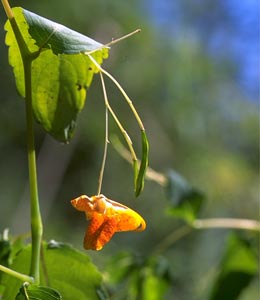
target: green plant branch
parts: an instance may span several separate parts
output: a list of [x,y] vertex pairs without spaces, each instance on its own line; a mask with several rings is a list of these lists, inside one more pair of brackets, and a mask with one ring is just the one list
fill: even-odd
[[127,102],[133,113],[135,117],[141,131],[145,131],[145,129],[140,117],[135,108],[132,102],[124,90],[115,78],[100,66],[92,56],[87,53],[86,53],[90,59],[97,68],[100,71],[110,78],[118,88],[119,90],[122,94]]
[[103,46],[104,47],[108,47],[119,42],[121,42],[121,41],[130,37],[133,35],[137,34],[137,33],[141,32],[141,29],[138,29],[134,30],[134,31],[127,34],[119,38],[113,39],[111,39],[113,40]]
[[255,220],[248,219],[230,218],[211,218],[207,219],[197,219],[192,223],[192,227],[195,229],[215,229],[220,228],[237,229],[248,230],[260,232],[260,222]]
[[[102,185],[104,172],[106,160],[107,154],[107,150],[109,141],[108,136],[108,109],[106,105],[105,110],[105,135],[104,150],[102,162],[99,176],[98,183],[98,187],[97,194],[98,196],[101,192]],[[105,86],[103,86],[103,81],[102,84],[104,96],[105,101],[107,101],[107,96],[105,88]],[[101,81],[103,80],[102,75],[100,72],[101,80]]]
[[87,55],[89,55],[95,52],[103,49],[106,48],[110,47],[110,46],[119,42],[127,38],[131,37],[131,36],[140,32],[141,32],[141,29],[137,29],[132,32],[121,37],[116,39],[112,39],[112,41],[108,42],[108,43],[101,46],[91,51],[83,52]]
[[31,220],[32,251],[31,258],[30,276],[34,277],[35,283],[39,283],[40,277],[39,269],[40,259],[40,251],[42,235],[42,223],[39,204],[38,195],[37,175],[34,135],[33,121],[34,123],[32,104],[32,97],[31,74],[32,61],[37,57],[39,53],[31,53],[26,44],[14,17],[11,9],[7,0],[1,0],[12,27],[22,58],[24,70],[26,109],[27,142],[28,160],[30,191]]
[[9,20],[14,18],[14,16],[11,8],[9,4],[8,0],[1,0],[3,6],[6,14]]
[[191,225],[185,225],[177,229],[164,238],[153,251],[154,256],[155,255],[161,254],[172,246],[178,241],[196,230],[207,229],[216,229],[220,228],[224,229],[247,230],[253,231],[260,232],[260,222],[253,220],[248,219],[228,218],[212,218],[208,219],[195,219]]
[[138,165],[137,158],[133,150],[132,143],[127,133],[121,126],[117,118],[111,108],[107,101],[107,106],[109,110],[121,129],[120,129],[127,140],[129,148],[133,158],[134,180],[135,192],[136,198],[140,194],[143,189],[144,185],[144,179],[148,161],[149,144],[147,138],[143,124],[132,102],[124,90],[114,77],[111,75],[100,66],[93,57],[86,52],[85,53],[96,67],[100,73],[103,73],[111,79],[117,87],[122,94],[130,108],[136,120],[141,131],[142,143],[142,157],[141,162],[138,170]]
[[35,57],[39,54],[33,53],[31,53],[27,46],[26,42],[24,40],[19,28],[17,24],[12,10],[7,0],[1,0],[7,16],[9,20],[16,38],[22,58],[23,61],[29,57]]
[[137,161],[137,158],[133,147],[132,142],[129,136],[119,120],[111,107],[109,103],[106,91],[104,80],[102,73],[100,73],[102,86],[104,95],[105,104],[107,108],[111,114],[119,128],[123,135],[126,141],[130,151],[132,159],[133,162]]
[[4,272],[5,273],[22,281],[23,282],[27,282],[32,283],[34,282],[34,278],[29,276],[15,271],[2,265],[0,265],[0,271]]

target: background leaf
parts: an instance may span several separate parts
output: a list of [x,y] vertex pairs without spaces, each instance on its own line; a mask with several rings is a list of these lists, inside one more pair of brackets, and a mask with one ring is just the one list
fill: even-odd
[[[80,252],[65,244],[62,244],[55,242],[49,244],[45,243],[44,245],[43,258],[41,266],[41,285],[46,286],[50,286],[61,293],[64,300],[69,300],[73,299],[82,300],[100,300],[97,291],[103,290],[101,274],[97,270],[95,266],[91,263],[89,258],[87,255]],[[30,258],[30,251],[31,247],[28,246],[18,253],[18,254],[12,265],[12,268],[23,273],[28,274]],[[4,275],[3,282],[6,288],[4,292],[3,299],[4,300],[14,299],[21,285],[20,281],[10,276]]]
[[112,283],[119,283],[129,276],[133,270],[138,264],[138,259],[133,254],[126,252],[120,252],[116,254],[109,260],[109,261],[106,266],[106,271],[108,272],[109,276],[109,282]]
[[147,268],[145,274],[143,282],[142,295],[140,299],[147,300],[159,300],[164,299],[165,294],[170,285],[172,280],[168,261],[164,257],[156,256],[157,257],[152,257],[148,260],[147,264]]
[[109,275],[108,279],[110,284],[112,283],[116,284],[114,288],[115,290],[115,299],[117,299],[117,292],[120,296],[120,290],[127,290],[127,299],[132,300],[162,300],[172,280],[168,261],[164,257],[158,256],[151,256],[146,259],[140,256],[125,252],[116,255],[111,259],[106,269]]
[[166,188],[167,195],[169,198],[171,206],[169,210],[172,215],[183,219],[188,222],[192,222],[197,216],[200,210],[204,200],[203,194],[199,191],[191,186],[182,176],[175,172],[176,171],[171,170],[168,174],[168,180]]
[[258,270],[258,262],[254,248],[250,244],[249,242],[235,234],[231,234],[229,238],[226,250],[224,254],[222,262],[220,266],[220,272],[217,278],[211,293],[210,300],[233,300],[238,299],[241,293],[249,284],[252,280],[257,274]]

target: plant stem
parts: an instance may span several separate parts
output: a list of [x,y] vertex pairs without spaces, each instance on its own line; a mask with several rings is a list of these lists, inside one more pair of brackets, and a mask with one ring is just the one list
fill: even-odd
[[259,222],[255,220],[246,219],[230,218],[211,218],[209,219],[198,219],[193,222],[192,226],[196,229],[225,228],[234,229],[238,229],[256,231],[260,232],[260,222]]
[[108,43],[101,46],[93,50],[85,52],[86,55],[89,55],[95,52],[103,49],[106,48],[110,47],[110,46],[119,42],[132,36],[133,35],[138,33],[141,32],[141,29],[137,29],[132,32],[130,32],[130,33],[119,38],[114,39],[113,38],[111,42],[108,42]]
[[32,247],[30,274],[34,279],[35,283],[39,283],[40,278],[39,271],[40,257],[40,253],[42,234],[43,230],[38,197],[37,174],[36,166],[35,149],[34,137],[33,120],[32,97],[31,74],[32,61],[36,58],[39,53],[31,53],[28,48],[18,27],[12,11],[7,0],[2,0],[3,5],[6,13],[9,19],[17,41],[23,62],[25,83],[26,114],[27,136],[28,165],[29,171],[30,194],[31,216],[31,225]]
[[[108,109],[106,105],[105,110],[105,137],[104,150],[102,162],[101,168],[99,176],[98,185],[97,195],[99,195],[101,192],[102,185],[104,172],[106,160],[107,154],[107,149],[109,141],[108,138]],[[103,86],[104,98],[107,99],[107,95],[106,92]],[[100,76],[102,77],[102,75],[100,72]]]
[[2,6],[3,4],[4,9],[9,20],[13,18],[13,16],[14,18],[13,13],[9,4],[8,0],[1,0],[2,2]]
[[212,218],[208,219],[195,219],[191,226],[185,225],[175,230],[159,243],[159,245],[154,249],[153,254],[161,254],[178,241],[195,230],[208,229],[216,229],[220,228],[225,229],[233,229],[248,230],[260,232],[260,222],[255,220],[246,219],[226,218]]
[[38,196],[37,173],[36,163],[35,146],[34,137],[33,118],[31,82],[31,61],[24,61],[25,84],[26,104],[27,137],[28,159],[29,174],[30,192],[31,218],[31,225],[32,245],[31,264],[30,271],[30,275],[34,277],[36,283],[39,283],[40,278],[39,273],[40,256],[41,242],[43,230]]
[[135,152],[133,147],[132,142],[129,136],[119,120],[111,107],[108,101],[105,85],[104,80],[102,73],[100,73],[102,85],[104,96],[105,104],[107,108],[111,114],[117,124],[125,139],[129,148],[132,158],[133,161],[137,161],[136,153]]
[[26,282],[33,283],[34,281],[35,280],[31,277],[21,273],[15,271],[2,265],[0,265],[0,271],[2,271],[9,275],[14,277],[22,281],[22,282]]
[[145,131],[145,129],[140,117],[139,116],[132,102],[124,90],[115,78],[109,73],[100,66],[92,56],[86,53],[91,60],[98,69],[99,70],[111,79],[115,84],[124,97],[133,113],[141,131]]
[[113,39],[112,40],[112,41],[104,45],[104,47],[108,47],[119,42],[121,42],[121,41],[130,37],[133,35],[137,34],[137,33],[141,32],[141,29],[138,29],[134,30],[134,31],[127,34],[119,38]]

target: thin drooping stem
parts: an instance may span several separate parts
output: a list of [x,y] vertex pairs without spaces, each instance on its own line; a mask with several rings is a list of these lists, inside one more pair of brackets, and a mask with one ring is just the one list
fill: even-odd
[[138,33],[141,32],[141,29],[137,29],[132,32],[130,32],[130,33],[119,38],[114,39],[110,42],[99,47],[91,51],[88,51],[84,53],[89,55],[95,52],[103,49],[106,48],[110,47],[110,46],[115,44],[119,42],[132,36],[133,35]]
[[104,96],[105,104],[107,108],[111,114],[117,124],[125,139],[129,148],[132,158],[133,161],[137,161],[137,157],[133,147],[132,142],[129,136],[114,112],[109,103],[106,91],[104,80],[102,73],[100,73],[102,85]]
[[141,131],[145,131],[145,129],[140,117],[135,108],[132,102],[124,90],[115,78],[100,66],[97,62],[92,56],[87,53],[86,53],[90,59],[93,63],[98,69],[100,71],[110,78],[115,84],[124,97],[133,113],[135,117]]
[[138,29],[134,30],[134,31],[127,34],[119,38],[114,39],[110,42],[104,45],[104,47],[108,47],[122,41],[123,40],[128,38],[132,36],[133,35],[137,34],[137,33],[141,32],[141,29]]
[[[104,172],[105,168],[106,159],[107,155],[107,150],[109,141],[108,136],[108,109],[106,105],[105,110],[105,135],[104,150],[102,162],[99,176],[98,185],[97,195],[99,195],[101,192],[102,185]],[[107,97],[106,91],[105,91],[103,87],[104,97],[105,100]],[[101,76],[103,75],[100,72]]]
[[[129,140],[128,145],[133,158],[134,179],[135,193],[136,197],[140,194],[143,189],[144,185],[144,178],[148,163],[148,159],[149,145],[147,137],[144,126],[141,119],[132,102],[124,90],[115,78],[102,68],[98,63],[91,55],[86,52],[85,53],[96,67],[99,72],[103,73],[111,79],[117,87],[123,96],[131,110],[134,116],[141,131],[142,143],[142,155],[141,162],[138,169],[137,158],[133,150],[132,143],[126,131],[122,130],[118,122],[117,123],[125,138]],[[114,114],[108,102],[107,104],[109,110],[116,121],[118,120]]]

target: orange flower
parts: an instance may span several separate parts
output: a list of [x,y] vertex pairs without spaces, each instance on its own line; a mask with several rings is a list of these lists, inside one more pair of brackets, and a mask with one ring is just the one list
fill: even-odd
[[128,207],[107,198],[101,194],[99,195],[90,197],[83,195],[75,199],[71,200],[71,203],[77,210],[85,212],[87,220],[90,220],[90,224],[87,228],[84,239],[84,248],[87,249],[97,250],[101,250],[106,243],[110,241],[115,232],[124,231],[142,231],[146,228],[146,224],[142,217],[137,213]]

